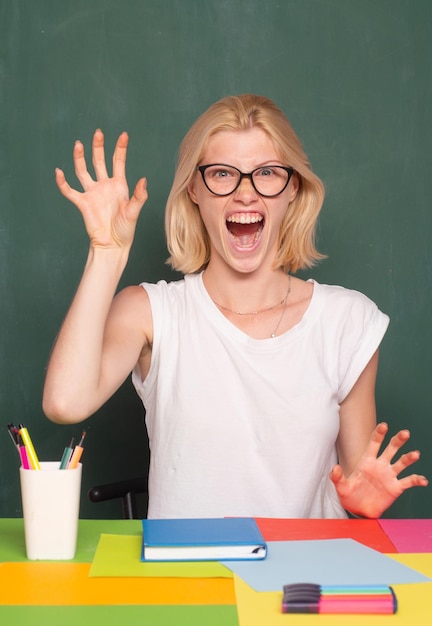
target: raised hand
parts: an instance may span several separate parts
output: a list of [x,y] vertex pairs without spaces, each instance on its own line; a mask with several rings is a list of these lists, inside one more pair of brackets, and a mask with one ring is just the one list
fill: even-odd
[[402,455],[399,459],[392,463],[395,456],[410,437],[409,431],[403,430],[394,435],[380,456],[379,453],[380,449],[388,430],[388,425],[380,422],[375,429],[368,445],[359,462],[350,475],[346,478],[340,465],[336,465],[332,471],[330,477],[336,488],[342,506],[353,514],[371,518],[377,518],[407,489],[417,486],[428,486],[428,480],[423,476],[415,474],[399,479],[399,474],[414,463],[420,458],[420,451],[412,451]]
[[79,140],[74,144],[73,157],[76,175],[83,188],[84,192],[80,192],[72,188],[68,183],[62,170],[56,169],[56,182],[62,194],[78,207],[83,217],[88,235],[93,247],[129,249],[132,244],[137,221],[140,211],[148,196],[146,179],[142,178],[138,181],[131,198],[126,178],[126,160],[128,140],[128,135],[124,132],[118,137],[113,156],[113,172],[110,178],[108,174],[106,164],[104,146],[104,136],[101,130],[96,130],[93,137],[92,148],[93,164],[96,180],[89,174],[85,158],[83,145]]

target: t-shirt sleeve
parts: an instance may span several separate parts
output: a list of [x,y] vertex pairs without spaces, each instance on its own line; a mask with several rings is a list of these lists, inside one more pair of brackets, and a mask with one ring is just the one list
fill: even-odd
[[348,291],[345,306],[345,316],[340,325],[339,360],[339,392],[338,399],[340,403],[345,399],[357,381],[362,372],[378,348],[389,325],[389,317],[380,311],[374,302],[359,292],[353,291]]

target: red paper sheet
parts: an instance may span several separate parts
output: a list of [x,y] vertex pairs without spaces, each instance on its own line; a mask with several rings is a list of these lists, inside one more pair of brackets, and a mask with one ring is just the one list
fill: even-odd
[[371,548],[383,553],[394,553],[398,551],[377,520],[329,519],[273,519],[255,518],[266,541],[306,540],[351,538]]

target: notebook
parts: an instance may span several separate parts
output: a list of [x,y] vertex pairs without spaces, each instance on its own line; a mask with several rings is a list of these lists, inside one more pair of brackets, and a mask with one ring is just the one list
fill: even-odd
[[181,519],[146,519],[142,521],[143,528],[142,561],[237,560],[253,560],[264,559],[267,554],[267,546],[254,518],[209,518]]

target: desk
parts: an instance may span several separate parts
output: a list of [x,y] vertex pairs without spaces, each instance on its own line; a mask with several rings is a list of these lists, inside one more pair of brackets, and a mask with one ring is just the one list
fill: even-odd
[[[130,626],[259,626],[288,625],[323,626],[380,625],[388,623],[399,625],[431,626],[432,620],[432,583],[394,585],[400,608],[395,616],[368,616],[284,615],[280,613],[280,593],[257,593],[237,577],[222,579],[160,579],[138,578],[89,578],[88,574],[101,534],[141,535],[141,522],[137,520],[80,520],[76,559],[66,562],[28,562],[25,555],[23,523],[21,519],[2,519],[0,525],[0,624],[7,626],[68,626],[102,624],[109,626],[126,623]],[[432,520],[288,520],[256,519],[267,541],[352,538],[432,577]],[[158,589],[163,591],[164,603],[158,595]]]

